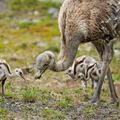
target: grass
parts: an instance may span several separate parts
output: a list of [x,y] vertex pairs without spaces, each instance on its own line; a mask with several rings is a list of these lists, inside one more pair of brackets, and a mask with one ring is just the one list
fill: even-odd
[[0,108],[0,119],[3,120],[9,120],[8,114],[9,112],[9,110],[5,108]]
[[59,111],[48,108],[45,108],[44,110],[43,108],[42,115],[45,120],[65,120],[65,116],[63,115],[64,114]]
[[0,97],[0,105],[4,104],[5,100],[3,97]]
[[57,105],[62,108],[68,108],[72,106],[73,104],[71,98],[67,97],[63,99],[58,102]]
[[25,88],[22,92],[22,99],[26,102],[36,102],[38,97],[38,90],[34,88],[26,87],[28,88]]
[[97,110],[97,106],[92,105],[88,105],[83,111],[83,112],[85,115],[90,117],[90,116],[94,115]]
[[9,7],[14,11],[22,11],[20,12],[27,11],[32,11],[37,10],[41,12],[41,14],[45,14],[46,13],[47,15],[46,9],[53,7],[55,8],[59,8],[60,7],[60,3],[58,2],[53,2],[50,0],[49,0],[45,2],[38,0],[10,0],[9,2],[8,0]]

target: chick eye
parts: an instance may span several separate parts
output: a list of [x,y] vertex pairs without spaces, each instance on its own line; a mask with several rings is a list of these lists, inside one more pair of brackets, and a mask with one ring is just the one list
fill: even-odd
[[101,70],[97,71],[101,74]]
[[81,76],[78,76],[78,78],[81,78]]
[[83,64],[79,66],[82,68],[83,66]]
[[69,74],[72,70],[68,70]]

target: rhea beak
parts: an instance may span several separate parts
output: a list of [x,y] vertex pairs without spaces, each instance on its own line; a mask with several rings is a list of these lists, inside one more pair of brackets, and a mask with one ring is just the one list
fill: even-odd
[[34,78],[36,79],[40,79],[42,75],[42,73],[40,72],[38,72],[36,73]]
[[36,71],[38,72],[36,73],[34,78],[36,79],[40,79],[42,75],[47,69],[49,67],[44,67],[44,69]]

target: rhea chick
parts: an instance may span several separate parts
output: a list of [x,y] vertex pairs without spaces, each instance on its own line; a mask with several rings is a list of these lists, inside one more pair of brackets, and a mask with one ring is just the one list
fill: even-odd
[[76,59],[73,64],[66,72],[66,74],[68,74],[71,78],[77,80],[75,79],[80,79],[82,83],[83,88],[84,87],[87,87],[87,81],[91,79],[92,83],[92,88],[96,88],[97,87],[97,83],[99,79],[101,70],[100,71],[101,67],[101,64],[96,61],[93,57],[87,56],[84,56],[80,57],[76,58]]
[[12,72],[10,67],[8,63],[4,60],[0,60],[0,81],[2,85],[2,95],[3,97],[5,93],[5,89],[4,86],[6,81],[8,77],[18,76],[25,80],[24,74],[23,73],[21,69],[19,68],[17,68]]

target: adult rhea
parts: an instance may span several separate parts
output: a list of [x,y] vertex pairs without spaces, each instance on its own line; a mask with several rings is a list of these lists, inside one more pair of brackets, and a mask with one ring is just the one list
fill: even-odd
[[100,94],[103,82],[106,74],[107,74],[109,81],[109,85],[111,94],[112,102],[116,102],[118,99],[113,83],[111,72],[109,65],[110,64],[113,57],[113,45],[114,41],[113,40],[114,38],[118,38],[120,35],[120,0],[64,0],[64,1],[60,10],[59,17],[58,22],[59,20],[59,26],[61,34],[61,42],[60,61],[56,62],[54,54],[51,52],[45,52],[41,54],[37,57],[36,64],[37,69],[36,78],[40,78],[40,77],[44,72],[47,68],[56,72],[63,71],[69,68],[72,64],[76,55],[78,48],[79,44],[90,42],[94,45],[96,49],[99,54],[102,61],[102,71],[98,85],[96,90],[91,101],[93,103],[94,103],[98,102],[100,98]]

